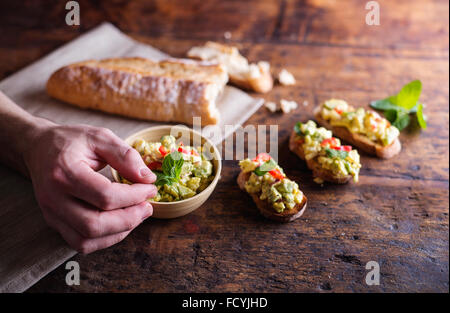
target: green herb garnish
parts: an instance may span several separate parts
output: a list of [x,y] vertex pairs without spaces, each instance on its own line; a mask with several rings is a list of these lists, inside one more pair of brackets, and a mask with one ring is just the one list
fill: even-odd
[[302,131],[301,133],[301,127],[302,123],[301,122],[297,122],[294,127],[294,130],[296,134],[301,135]]
[[272,159],[270,159],[256,168],[254,171],[254,173],[258,176],[262,176],[266,174],[266,173],[275,169],[277,165],[277,163]]
[[418,102],[422,88],[422,84],[420,80],[414,80],[403,87],[398,94],[381,100],[371,102],[370,106],[375,109],[384,111],[385,117],[396,127],[401,130],[408,126],[410,122],[410,116],[408,115],[415,113],[419,124],[423,130],[427,127],[424,115],[423,114],[423,104]]
[[329,148],[325,148],[325,150],[327,157],[332,158],[337,158],[344,159],[348,156],[348,152],[347,151],[331,149]]
[[417,119],[419,124],[422,129],[426,129],[427,126],[424,115],[423,114],[423,104],[418,104],[417,109]]
[[156,174],[157,178],[155,185],[159,186],[166,185],[164,184],[170,185],[175,182],[177,182],[180,178],[181,171],[184,161],[181,152],[175,151],[165,156],[162,165],[162,172],[158,171],[153,172]]
[[294,126],[294,130],[296,134],[301,136],[305,136],[309,134],[309,130],[307,130],[304,132],[302,132],[301,127],[304,124],[300,122],[297,122]]

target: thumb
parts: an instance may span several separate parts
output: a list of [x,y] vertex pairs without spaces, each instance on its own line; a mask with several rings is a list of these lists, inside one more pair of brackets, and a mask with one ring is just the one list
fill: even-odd
[[121,176],[130,181],[136,183],[146,183],[148,184],[156,182],[156,176],[147,166],[138,152],[123,141],[110,130],[106,130],[104,131],[100,131],[101,135],[94,135],[93,145],[95,150],[94,152],[107,162],[108,164],[119,172]]

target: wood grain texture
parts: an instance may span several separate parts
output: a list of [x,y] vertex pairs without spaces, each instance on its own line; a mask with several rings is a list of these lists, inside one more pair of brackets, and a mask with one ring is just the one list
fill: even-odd
[[[81,286],[67,287],[64,281],[66,270],[62,266],[31,288],[30,292],[139,291],[151,292],[206,291],[282,292],[307,291],[330,292],[425,291],[449,292],[448,218],[449,108],[449,6],[447,0],[381,1],[381,25],[369,27],[364,22],[366,1],[276,1],[272,0],[228,1],[81,1],[81,27],[69,27],[64,24],[64,5],[55,1],[2,1],[0,5],[0,79],[5,77],[103,21],[108,20],[133,37],[175,56],[183,56],[190,47],[210,39],[237,44],[250,61],[269,60],[275,74],[284,67],[294,74],[298,83],[291,87],[276,86],[273,91],[263,97],[268,100],[293,99],[300,103],[299,108],[291,115],[271,114],[262,107],[246,124],[279,124],[279,162],[289,176],[297,180],[308,198],[308,208],[300,220],[284,225],[266,220],[259,215],[250,197],[240,191],[235,181],[239,171],[235,161],[225,161],[221,180],[211,198],[193,214],[174,220],[148,220],[117,246],[85,256],[75,256],[81,267]],[[394,93],[405,83],[418,77],[424,84],[421,100],[427,104],[428,129],[422,133],[410,127],[400,135],[403,149],[399,156],[389,160],[381,160],[362,154],[361,183],[341,186],[329,185],[322,187],[312,182],[312,176],[305,163],[289,151],[287,144],[293,123],[312,118],[313,106],[330,97],[340,97],[355,105],[367,106],[369,100],[379,99]],[[364,266],[369,260],[379,261],[382,276],[380,286],[367,286],[364,282],[366,271]],[[224,34],[231,32],[231,39],[225,41]]]

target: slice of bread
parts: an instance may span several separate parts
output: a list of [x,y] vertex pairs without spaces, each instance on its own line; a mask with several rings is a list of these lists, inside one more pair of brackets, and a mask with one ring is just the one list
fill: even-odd
[[350,132],[346,127],[338,126],[332,126],[327,120],[323,119],[321,114],[322,108],[322,104],[314,109],[314,114],[315,118],[319,124],[326,128],[331,130],[336,137],[338,137],[369,154],[374,155],[380,158],[388,159],[398,154],[401,150],[401,143],[397,137],[389,146],[384,146],[370,140],[366,137],[362,135],[355,133]]
[[312,170],[313,176],[329,182],[339,184],[343,184],[347,183],[352,179],[352,175],[341,176],[337,176],[330,170],[323,168],[315,157],[309,160],[306,160],[302,144],[299,143],[297,139],[297,134],[293,131],[292,131],[289,142],[289,149],[303,160],[305,160],[308,168]]
[[[268,201],[264,201],[260,199],[258,194],[254,193],[249,193],[256,205],[261,214],[265,217],[278,222],[290,222],[300,217],[304,212],[306,208],[307,204],[307,199],[305,195],[303,195],[302,202],[291,209],[286,209],[281,213],[276,212],[272,207]],[[241,190],[247,192],[245,189],[245,184],[248,180],[252,172],[245,173],[241,171],[237,179],[237,183]]]
[[223,89],[228,79],[225,68],[220,65],[186,59],[171,59],[158,62],[142,58],[115,58],[98,61],[92,60],[77,63],[66,66],[53,73],[47,83],[47,93],[55,98],[83,108],[95,109],[111,113],[140,119],[170,122],[193,123],[192,117],[199,116],[203,124],[217,124],[220,118],[219,113],[216,107],[216,100]]
[[239,87],[261,93],[265,93],[269,91],[273,88],[273,79],[270,72],[270,64],[263,61],[256,63],[249,63],[247,59],[241,55],[236,47],[221,44],[213,42],[208,42],[203,46],[192,47],[186,54],[191,58],[220,63],[225,66],[230,77],[231,82]]

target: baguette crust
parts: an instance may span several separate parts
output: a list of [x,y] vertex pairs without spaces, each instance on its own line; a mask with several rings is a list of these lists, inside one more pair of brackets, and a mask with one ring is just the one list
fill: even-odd
[[241,88],[246,90],[250,90],[254,91],[258,93],[266,93],[273,89],[273,79],[270,73],[271,72],[263,71],[259,77],[254,78],[248,77],[250,78],[244,78],[241,76],[234,76],[230,74],[230,79],[231,83]]
[[221,63],[227,68],[231,83],[241,88],[248,90],[252,90],[259,93],[266,93],[273,89],[273,79],[270,70],[270,65],[266,62],[261,62],[250,64],[246,58],[241,55],[236,47],[226,45],[214,42],[208,42],[203,46],[191,48],[187,53],[187,56],[193,59],[211,61]]
[[[261,200],[257,194],[253,193],[248,193],[252,198],[261,214],[265,217],[278,222],[290,222],[300,217],[304,212],[306,208],[307,204],[307,198],[303,193],[303,198],[301,203],[297,205],[292,209],[286,209],[281,213],[276,212],[270,205],[267,201]],[[237,178],[237,183],[241,190],[247,192],[245,189],[245,183],[249,178],[252,172],[245,173],[241,171]]]
[[[192,124],[192,116],[200,116],[204,124],[216,124],[219,120],[219,113],[215,105],[215,101],[225,85],[228,78],[225,70],[222,66],[201,63],[190,61],[168,60],[157,62],[141,58],[118,58],[98,61],[85,61],[66,66],[54,72],[47,82],[47,92],[50,96],[77,106],[140,119]],[[186,77],[195,77],[192,79]]]
[[324,127],[331,130],[335,136],[340,138],[349,143],[371,155],[375,155],[380,158],[387,159],[392,157],[398,154],[401,150],[401,143],[397,137],[391,144],[387,146],[383,146],[370,140],[364,136],[350,132],[347,128],[339,126],[333,126],[321,116],[322,104],[314,109],[314,115],[318,123]]
[[325,169],[319,164],[315,158],[308,160],[305,159],[304,151],[302,146],[296,139],[296,135],[295,131],[292,131],[289,142],[289,149],[303,160],[305,160],[308,168],[312,170],[314,177],[317,177],[329,182],[339,184],[346,184],[352,179],[351,175],[342,176],[338,176],[334,175],[332,171]]

